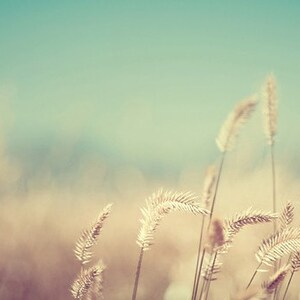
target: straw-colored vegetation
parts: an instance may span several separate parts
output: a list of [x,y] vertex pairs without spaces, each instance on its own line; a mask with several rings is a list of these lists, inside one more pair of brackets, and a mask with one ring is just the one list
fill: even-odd
[[[251,278],[251,270],[249,270],[249,282],[240,283],[244,288],[239,291],[231,292],[226,297],[227,290],[224,290],[224,299],[228,297],[235,299],[286,299],[293,276],[300,268],[300,227],[291,227],[294,217],[294,205],[288,201],[280,214],[277,212],[276,181],[274,152],[275,136],[277,129],[277,107],[276,84],[273,76],[269,76],[263,88],[263,100],[266,139],[271,148],[271,156],[272,198],[269,212],[250,208],[235,214],[231,217],[222,219],[214,216],[217,200],[218,190],[226,156],[228,151],[233,149],[242,127],[249,120],[257,105],[257,101],[252,97],[239,103],[228,117],[221,129],[216,141],[221,154],[221,159],[218,169],[213,166],[208,168],[204,181],[203,190],[200,197],[190,192],[176,192],[160,190],[146,200],[146,206],[141,209],[141,226],[137,239],[137,243],[140,249],[132,292],[132,300],[139,299],[138,292],[139,283],[143,273],[149,272],[149,268],[144,268],[142,273],[142,264],[145,251],[149,250],[154,241],[154,236],[163,218],[171,212],[176,211],[184,211],[192,214],[192,218],[199,218],[198,214],[201,214],[201,222],[195,267],[189,271],[194,273],[194,280],[191,284],[191,300],[198,300],[210,299],[210,293],[213,289],[213,282],[217,280],[222,271],[224,261],[228,252],[234,247],[236,235],[240,233],[244,227],[268,223],[274,223],[273,230],[268,237],[263,239],[255,254],[258,264]],[[95,243],[105,220],[109,214],[111,206],[107,206],[100,215],[96,223],[89,229],[84,231],[77,243],[75,249],[76,258],[81,262],[82,268],[71,289],[73,297],[77,299],[90,299],[96,285],[99,295],[102,290],[102,275],[104,268],[101,262],[87,269],[83,268],[92,258],[91,248]],[[260,287],[252,287],[257,274],[268,273],[266,280],[262,282]],[[284,290],[280,288],[288,276],[289,279]],[[163,260],[164,256],[159,256],[158,260]],[[198,230],[198,228],[191,228],[191,230]],[[129,298],[128,294],[123,298]]]
[[112,205],[108,204],[103,210],[98,217],[96,221],[91,225],[89,229],[85,229],[82,233],[76,244],[74,252],[77,259],[81,264],[81,270],[76,279],[73,283],[71,287],[71,292],[74,298],[83,300],[84,299],[93,300],[91,299],[102,297],[102,290],[103,274],[105,267],[101,260],[96,264],[92,266],[87,269],[84,266],[90,262],[91,262],[93,253],[92,254],[91,248],[97,243],[97,239],[101,231],[105,221],[108,217],[111,212]]
[[[36,178],[29,180],[26,171],[6,153],[4,141],[0,140],[1,189],[0,230],[0,300],[23,299],[37,300],[41,299],[122,300],[126,299],[141,300],[213,300],[298,299],[300,291],[298,284],[300,265],[299,193],[300,188],[298,176],[277,150],[278,142],[284,143],[284,136],[276,138],[281,128],[277,125],[278,113],[275,76],[268,76],[262,88],[263,93],[237,103],[217,134],[216,158],[206,166],[200,165],[185,169],[173,180],[145,177],[141,171],[135,169],[128,172],[110,169],[105,163],[99,167],[98,162],[82,163],[83,173],[76,179],[58,182],[47,171],[48,163]],[[252,146],[259,152],[257,157],[252,155]],[[259,117],[264,120],[265,128],[257,121]],[[261,134],[261,143],[256,143],[255,138]],[[253,131],[258,134],[247,137]]]

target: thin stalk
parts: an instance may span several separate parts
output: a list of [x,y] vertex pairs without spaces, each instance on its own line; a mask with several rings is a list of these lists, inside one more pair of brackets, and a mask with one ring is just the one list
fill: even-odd
[[204,299],[206,292],[208,284],[208,281],[204,279],[202,285],[202,289],[199,297],[198,300],[204,300]]
[[[226,152],[223,152],[221,158],[220,164],[219,166],[217,179],[214,193],[213,197],[212,204],[210,212],[209,221],[207,228],[207,234],[209,231],[210,227],[214,210],[217,194],[220,180],[223,169],[223,168],[225,157]],[[195,290],[194,300],[196,299],[198,290],[199,282],[201,276],[201,272],[203,264],[203,262],[205,254],[205,247],[202,252],[202,255],[200,264],[198,272],[197,280]]]
[[278,287],[276,287],[274,292],[272,296],[272,299],[275,300],[276,300],[280,292],[280,288],[282,285],[281,285]]
[[[275,157],[274,150],[274,146],[273,144],[269,147],[271,147],[271,156],[272,174],[272,184],[273,188],[272,192],[273,206],[273,213],[275,213],[277,212],[276,197],[276,180],[275,163]],[[276,219],[273,223],[273,231],[275,232],[277,229],[277,224]]]
[[[199,297],[199,300],[203,299],[202,298],[202,295],[205,295],[205,293],[207,286],[207,281],[204,277],[203,280],[201,290]],[[213,258],[212,254],[211,253],[209,260],[209,265]],[[194,299],[196,300],[196,298]]]
[[196,268],[194,276],[193,287],[192,297],[191,299],[193,300],[194,298],[195,292],[198,287],[198,285],[196,289],[196,282],[198,283],[199,281],[198,276],[199,278],[198,270],[200,261],[200,257],[202,242],[205,219],[205,216],[202,216],[202,219],[200,232],[199,241],[197,257]]
[[272,296],[272,299],[275,300],[276,300],[279,293],[279,292],[278,288],[276,288]]
[[[275,213],[277,212],[276,193],[276,181],[275,162],[275,157],[274,148],[274,144],[272,143],[270,147],[271,157],[272,176],[272,195],[273,209],[273,213]],[[273,233],[275,233],[277,229],[277,223],[275,219],[273,222]],[[274,271],[275,273],[280,266],[277,261],[274,264]],[[276,293],[276,289],[274,294],[275,295]]]
[[220,180],[223,168],[225,157],[226,152],[223,152],[222,155],[220,164],[219,168],[218,173],[216,184],[214,195],[213,197],[211,209],[209,219],[209,223],[207,228],[207,232],[209,231],[211,223],[214,210],[216,199],[217,194]]
[[137,266],[136,271],[135,279],[132,295],[132,300],[136,300],[137,291],[138,287],[139,280],[141,269],[143,257],[144,251],[142,247],[141,249]]
[[288,289],[292,280],[294,273],[294,271],[292,271],[292,273],[287,284],[287,286],[284,293],[282,300],[284,300],[287,294]]
[[218,252],[217,250],[216,253],[215,253],[212,265],[211,274],[210,273],[209,278],[207,286],[207,290],[205,300],[209,299],[208,298],[210,286],[213,274],[214,266],[217,258]]
[[[205,253],[205,247],[202,252],[200,264],[197,276],[195,291],[193,300],[196,300],[199,286],[199,282],[201,277],[201,271],[203,264]],[[203,287],[202,288],[203,290]]]
[[[280,292],[282,287],[282,283],[276,290],[275,295],[276,293],[276,298],[277,296]],[[287,261],[287,263],[290,263],[291,259],[293,255],[292,253],[291,253]],[[281,266],[281,258],[279,261],[279,266]],[[276,299],[275,296],[274,299]]]
[[262,264],[262,262],[261,262],[256,269],[249,282],[246,288],[247,289],[248,289],[255,277],[259,269]]

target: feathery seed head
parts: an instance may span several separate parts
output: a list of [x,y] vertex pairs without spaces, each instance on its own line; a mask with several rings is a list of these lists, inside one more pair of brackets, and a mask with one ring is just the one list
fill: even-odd
[[210,259],[206,259],[206,264],[205,268],[201,271],[201,275],[206,281],[211,280],[209,281],[213,281],[217,280],[217,275],[221,270],[221,268],[223,264],[224,263],[220,262],[219,256],[216,256],[215,262],[210,261]]
[[111,212],[112,204],[107,204],[99,215],[96,221],[91,225],[89,229],[84,230],[81,235],[76,244],[74,251],[76,257],[83,265],[86,264],[91,261],[92,256],[92,252],[89,250],[97,243],[97,239],[103,227],[105,219],[106,220],[107,219]]
[[263,291],[267,294],[273,294],[273,293],[284,279],[290,269],[290,265],[287,264],[279,269],[278,271],[271,276],[270,276],[269,280],[263,283],[262,287]]
[[201,201],[203,207],[208,208],[209,206],[210,201],[216,178],[216,171],[215,166],[209,166],[207,169],[204,181],[202,194]]
[[280,215],[280,225],[281,229],[284,229],[289,226],[292,222],[294,218],[294,207],[292,203],[291,202],[287,202]]
[[271,145],[275,144],[274,143],[274,138],[276,134],[277,126],[277,103],[276,86],[276,82],[274,77],[271,73],[268,77],[263,88],[263,92],[264,106],[263,106],[265,117],[265,131],[268,143]]
[[71,287],[71,291],[73,298],[78,299],[84,299],[85,295],[86,297],[90,291],[95,288],[95,284],[101,283],[102,285],[102,275],[105,269],[105,267],[102,262],[103,261],[99,261],[99,263],[87,269],[82,269],[76,280],[74,282]]
[[295,272],[299,271],[300,267],[300,251],[296,251],[298,252],[293,253],[291,260],[291,266],[293,271]]
[[300,228],[296,228],[290,227],[292,228],[287,228],[283,230],[276,232],[268,237],[269,238],[264,239],[256,253],[256,257],[259,262],[271,266],[274,262],[278,260],[285,255],[290,254],[299,250],[300,248]]
[[251,207],[250,208],[242,212],[238,213],[235,215],[230,219],[225,220],[225,227],[226,237],[229,242],[232,242],[232,240],[237,233],[245,226],[270,222],[277,218],[277,214],[272,213],[270,212],[266,212],[254,210],[253,211]]
[[226,241],[225,239],[225,235],[223,223],[221,219],[216,218],[212,220],[210,228],[207,239],[206,249],[210,252],[213,252],[219,249],[224,245]]
[[197,201],[197,197],[191,192],[181,192],[163,191],[162,189],[155,193],[146,200],[146,206],[141,209],[142,214],[142,218],[140,221],[142,225],[137,238],[137,243],[144,251],[149,250],[151,245],[153,244],[154,234],[163,217],[167,215],[170,211],[184,211],[196,214],[202,213],[203,214],[208,214],[207,210],[201,207]]
[[257,102],[254,97],[252,97],[239,103],[234,109],[228,117],[221,128],[219,135],[216,140],[217,145],[222,153],[226,152],[232,149],[241,128],[244,124],[250,117],[256,106]]

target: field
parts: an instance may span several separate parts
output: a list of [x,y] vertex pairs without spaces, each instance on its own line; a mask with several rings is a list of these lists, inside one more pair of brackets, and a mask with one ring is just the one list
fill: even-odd
[[[93,263],[101,259],[106,267],[103,273],[103,287],[101,291],[105,299],[130,299],[134,283],[137,261],[141,249],[144,253],[136,299],[159,299],[172,300],[191,299],[202,215],[194,211],[200,203],[203,208],[206,194],[208,211],[212,211],[212,201],[216,200],[211,225],[220,224],[221,234],[216,228],[207,235],[205,229],[202,247],[208,253],[219,253],[223,263],[215,281],[208,275],[209,288],[208,299],[272,299],[277,288],[277,299],[282,299],[290,273],[297,270],[290,266],[278,277],[270,277],[279,267],[279,261],[282,267],[299,247],[298,218],[292,221],[292,216],[282,210],[290,200],[296,217],[299,213],[299,180],[292,166],[281,159],[276,160],[276,153],[273,167],[269,144],[275,146],[277,105],[268,101],[275,101],[274,90],[267,90],[267,100],[262,97],[255,110],[247,101],[236,107],[223,125],[217,140],[221,155],[215,159],[215,176],[220,173],[220,161],[226,155],[219,184],[203,185],[205,181],[205,168],[191,167],[183,170],[171,180],[146,177],[140,170],[132,167],[109,169],[102,160],[83,161],[78,171],[62,181],[52,174],[46,172],[51,160],[43,166],[39,176],[30,178],[6,150],[4,138],[2,144],[1,169],[0,251],[1,299],[72,299],[70,289],[81,267],[74,254],[73,249],[83,229],[90,226],[108,203],[113,203],[111,214],[101,224],[101,230],[98,243],[92,247]],[[193,201],[178,205],[175,195],[171,201],[165,193],[159,199],[154,195],[150,201],[157,201],[142,218],[140,208],[145,206],[144,200],[162,187],[166,190],[179,191],[192,191],[196,197]],[[271,254],[270,263],[260,265],[266,272],[257,274],[248,290],[250,296],[243,293],[257,265],[255,254],[263,239],[269,236],[276,229],[279,237],[276,241],[266,240],[267,249]],[[255,137],[264,132],[257,119],[265,100],[269,109],[272,104],[271,114],[262,115],[262,119],[273,119],[274,123],[267,122],[265,145],[262,138],[248,139],[246,135],[257,129]],[[256,218],[251,221],[243,220],[235,234],[239,233],[232,241],[228,231],[229,221],[243,217],[242,213],[251,207],[248,215]],[[291,282],[286,299],[297,299],[299,292],[296,282],[299,278],[296,272]],[[139,219],[144,218],[146,236],[139,237],[139,246],[136,242],[141,225]],[[276,200],[275,212],[283,221],[276,220],[277,228],[274,229],[273,198],[275,194]],[[149,235],[155,243],[147,251]],[[166,201],[162,210],[155,211],[161,202]],[[236,132],[241,136],[235,146]],[[266,218],[259,220],[257,210]],[[182,209],[194,212],[171,212]],[[295,231],[290,244],[291,230]],[[249,117],[254,112],[254,121]],[[256,154],[264,151],[263,157]],[[278,264],[274,266],[272,256]],[[93,238],[98,239],[99,231]],[[285,236],[280,235],[285,229]],[[277,245],[277,251],[272,249]]]

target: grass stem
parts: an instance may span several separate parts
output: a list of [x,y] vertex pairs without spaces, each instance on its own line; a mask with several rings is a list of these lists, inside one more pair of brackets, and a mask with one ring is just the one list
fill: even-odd
[[286,296],[291,282],[294,274],[294,271],[292,271],[292,273],[287,284],[287,286],[284,293],[282,300],[284,300]]
[[139,280],[140,276],[141,269],[143,257],[144,251],[142,247],[141,249],[137,266],[136,271],[135,280],[133,290],[132,296],[132,300],[136,300],[137,293]]
[[262,262],[261,262],[256,269],[249,282],[246,288],[247,290],[253,281],[259,269],[262,264]]
[[198,249],[196,267],[194,277],[193,287],[192,298],[190,299],[194,300],[196,297],[198,289],[198,285],[200,277],[198,271],[200,263],[200,258],[202,243],[204,227],[205,220],[205,216],[202,216],[202,219],[200,232]]

